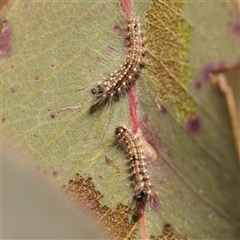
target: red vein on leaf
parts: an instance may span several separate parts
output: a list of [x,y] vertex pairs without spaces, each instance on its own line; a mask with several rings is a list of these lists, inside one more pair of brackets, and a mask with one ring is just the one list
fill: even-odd
[[132,0],[124,0],[125,12],[125,16],[127,21],[129,21],[132,17],[131,1]]
[[136,91],[134,86],[131,86],[130,91],[130,113],[132,125],[132,131],[135,135],[137,131],[137,130],[139,126],[139,122],[137,112],[137,106],[136,95]]
[[[133,84],[130,88],[130,114],[132,125],[132,130],[135,135],[137,131],[138,126],[139,128],[139,123],[137,111],[137,100],[135,87]],[[139,211],[140,218],[141,230],[142,239],[145,240],[147,239],[146,232],[145,217],[144,210],[145,210],[144,208],[140,208]],[[132,17],[131,0],[124,0],[125,12],[125,16],[127,21],[129,21]]]
[[[134,86],[132,85],[130,89],[130,114],[132,125],[132,130],[135,135],[137,131],[137,129],[139,126],[139,122],[137,112],[137,104],[136,91]],[[129,21],[132,17],[131,0],[124,0],[125,14],[126,21]]]
[[0,9],[0,13],[2,13],[4,7],[9,5],[10,1],[11,0],[5,0],[5,1],[1,7]]
[[142,240],[146,240],[147,238],[146,231],[145,216],[144,208],[140,208],[139,211],[140,218],[141,232]]

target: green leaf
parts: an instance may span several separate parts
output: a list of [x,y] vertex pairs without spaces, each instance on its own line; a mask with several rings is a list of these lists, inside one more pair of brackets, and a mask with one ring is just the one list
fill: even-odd
[[[163,223],[170,223],[178,233],[185,235],[190,239],[231,239],[239,236],[239,197],[239,166],[228,113],[224,97],[217,87],[212,85],[209,80],[211,72],[221,71],[237,64],[239,56],[238,49],[239,34],[236,29],[239,24],[237,2],[217,2],[181,1],[169,3],[163,0],[145,1],[133,1],[133,11],[140,19],[146,41],[145,65],[136,83],[138,102],[138,114],[144,136],[152,145],[158,154],[158,158],[148,162],[149,173],[161,203],[161,210],[156,213],[147,208],[145,216],[148,238],[152,235],[160,235]],[[125,26],[124,15],[115,1],[87,1],[50,2],[46,1],[12,1],[3,9],[4,29],[1,37],[2,79],[2,118],[3,134],[14,142],[16,146],[29,155],[44,170],[58,178],[60,185],[65,184],[78,173],[82,176],[92,178],[96,188],[104,196],[101,203],[113,209],[119,204],[129,204],[132,200],[132,188],[128,170],[129,168],[124,151],[114,145],[115,138],[114,133],[115,127],[120,123],[132,128],[129,112],[129,97],[125,96],[111,105],[96,109],[91,108],[94,98],[89,90],[100,80],[118,68],[127,55],[125,37],[120,35],[118,25],[123,31]],[[58,111],[61,107],[69,105],[80,105],[79,110]],[[113,161],[110,165],[105,162],[107,157]]]

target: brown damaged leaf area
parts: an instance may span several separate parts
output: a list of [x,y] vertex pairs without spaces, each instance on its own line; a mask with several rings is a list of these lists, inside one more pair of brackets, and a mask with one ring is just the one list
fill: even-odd
[[[70,180],[68,184],[63,186],[62,189],[70,198],[74,202],[82,208],[89,210],[97,219],[103,231],[109,235],[112,239],[136,239],[137,235],[137,229],[139,225],[137,219],[137,213],[135,212],[128,206],[121,204],[117,206],[115,211],[112,211],[109,207],[100,205],[99,201],[103,196],[100,192],[96,190],[91,178],[84,179],[83,177],[77,174],[73,180]],[[179,235],[174,233],[174,227],[169,223],[164,223],[162,231],[162,235],[157,237],[151,236],[150,240],[187,240],[186,236]]]
[[162,234],[162,235],[157,237],[151,236],[150,240],[187,240],[187,237],[186,236],[178,235],[174,233],[174,229],[172,225],[168,223],[165,223],[163,227]]
[[195,105],[192,98],[188,94],[187,89],[190,82],[190,70],[187,58],[187,56],[190,45],[191,28],[181,16],[184,5],[184,1],[175,1],[170,4],[164,0],[152,1],[150,8],[147,12],[146,19],[145,33],[147,38],[147,51],[145,56],[147,73],[150,77],[150,79],[153,83],[161,101],[166,101],[172,98],[178,117],[184,117],[195,113]]
[[[62,187],[62,189],[70,198],[73,201],[82,208],[87,208],[85,209],[90,210],[97,219],[100,224],[100,226],[105,233],[113,239],[135,239],[136,237],[138,223],[135,219],[136,219],[136,213],[127,206],[122,204],[118,204],[115,211],[112,211],[109,207],[100,205],[99,201],[103,196],[100,192],[96,190],[91,178],[85,179],[77,173],[76,176],[73,180],[69,181],[68,185]],[[128,220],[131,216],[132,221]]]

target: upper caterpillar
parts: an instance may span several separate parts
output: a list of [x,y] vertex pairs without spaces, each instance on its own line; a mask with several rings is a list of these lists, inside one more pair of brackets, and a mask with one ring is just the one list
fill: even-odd
[[143,40],[141,34],[140,25],[139,21],[136,17],[128,21],[128,35],[127,40],[129,41],[128,48],[128,54],[125,62],[121,65],[119,70],[117,70],[108,77],[99,82],[97,86],[91,89],[92,93],[97,95],[97,102],[103,102],[113,98],[115,99],[119,97],[119,96],[128,92],[131,86],[136,80],[138,74],[143,63],[143,53],[144,55]]

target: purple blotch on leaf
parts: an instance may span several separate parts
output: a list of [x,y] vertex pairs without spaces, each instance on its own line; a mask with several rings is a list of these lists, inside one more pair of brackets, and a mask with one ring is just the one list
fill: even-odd
[[99,57],[97,57],[96,60],[97,63],[100,63],[101,62],[101,58]]
[[220,62],[216,64],[210,63],[206,64],[206,65],[202,70],[202,80],[208,82],[210,81],[210,76],[211,78],[212,73],[216,73],[221,72],[227,70],[227,68],[226,64],[222,61],[220,61]]
[[239,37],[240,35],[240,22],[235,23],[232,27],[233,33]]
[[114,31],[120,36],[122,36],[124,34],[122,29],[120,25],[117,23],[114,25]]
[[107,47],[107,51],[111,53],[112,52],[116,51],[116,50],[113,46],[109,45]]
[[233,18],[229,23],[229,27],[231,31],[235,36],[240,37],[240,15],[238,14],[237,16],[233,17]]
[[55,119],[55,114],[52,113],[50,116],[52,119]]
[[160,104],[161,108],[160,109],[161,113],[166,114],[167,112],[167,110],[164,105]]
[[200,90],[202,86],[201,81],[200,83],[199,81],[195,83],[195,88],[198,90]]
[[202,70],[202,79],[200,80],[208,82],[210,79],[210,77],[214,68],[214,66],[211,62],[210,64],[207,64]]
[[194,85],[197,90],[200,90],[202,87],[204,83],[209,83],[210,81],[211,75],[215,73],[219,73],[227,70],[228,68],[226,64],[222,61],[219,61],[221,62],[215,64],[211,63],[207,63],[205,66],[201,68],[199,75]]
[[10,90],[13,94],[14,93],[16,92],[15,88],[11,87],[13,88],[10,88]]
[[201,129],[201,122],[199,118],[200,117],[194,116],[189,116],[189,118],[188,118],[186,127],[188,132],[192,133],[196,133],[200,131]]
[[167,112],[167,110],[164,105],[160,102],[158,98],[156,98],[155,101],[157,105],[157,106],[161,113],[166,114]]
[[1,59],[8,58],[11,56],[11,48],[12,50],[10,43],[11,43],[12,31],[12,30],[8,21],[7,20],[3,20],[3,25],[2,32],[0,38],[0,57]]
[[53,175],[55,178],[58,174],[58,171],[53,171]]

